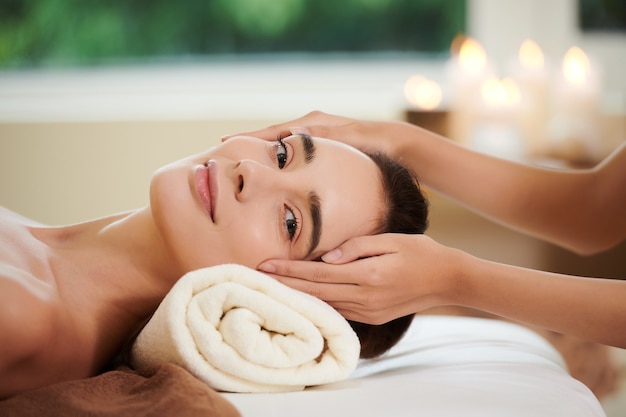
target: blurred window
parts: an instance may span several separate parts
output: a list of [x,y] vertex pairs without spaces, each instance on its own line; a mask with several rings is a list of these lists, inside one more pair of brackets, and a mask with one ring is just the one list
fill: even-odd
[[247,54],[288,53],[369,53],[385,51],[437,53],[446,52],[454,36],[465,30],[465,0],[151,0],[0,0],[0,67],[9,68],[91,65],[126,62],[156,62]]
[[578,14],[579,16],[579,23],[582,30],[588,32],[626,32],[626,0],[579,0]]

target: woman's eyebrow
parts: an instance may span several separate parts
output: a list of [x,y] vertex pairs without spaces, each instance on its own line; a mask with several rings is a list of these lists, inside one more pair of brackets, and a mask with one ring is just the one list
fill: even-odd
[[[308,209],[312,222],[312,226],[309,240],[309,246],[305,258],[307,258],[315,250],[319,243],[321,236],[322,226],[321,203],[319,196],[315,191],[311,191],[308,196]],[[302,153],[305,164],[309,164],[314,160],[316,153],[316,148],[315,143],[311,136],[307,134],[299,134],[303,151]]]
[[315,144],[311,136],[307,134],[301,134],[299,135],[303,149],[304,160],[307,164],[313,161],[315,157],[316,153],[316,149]]
[[306,254],[304,258],[308,258],[318,245],[320,240],[322,228],[321,203],[319,196],[313,191],[308,194],[308,201],[309,211],[312,221],[312,227],[310,236],[309,241],[309,247]]

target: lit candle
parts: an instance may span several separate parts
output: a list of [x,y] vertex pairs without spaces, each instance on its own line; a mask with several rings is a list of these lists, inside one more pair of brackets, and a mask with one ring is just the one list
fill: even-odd
[[491,77],[484,82],[481,87],[481,95],[484,102],[488,108],[495,110],[510,109],[517,105],[520,101],[520,90],[516,83],[510,78],[506,78],[499,80],[495,77]]
[[600,139],[600,86],[598,75],[592,68],[588,56],[579,48],[574,46],[568,50],[563,59],[561,76],[557,80],[553,98],[553,111],[549,126],[550,152],[556,156],[576,162],[592,163],[600,159],[603,151]]
[[447,66],[447,74],[448,84],[451,90],[449,122],[448,131],[451,138],[465,145],[469,144],[472,127],[476,117],[476,110],[480,103],[480,91],[482,84],[493,72],[488,61],[485,51],[481,44],[472,38],[467,37],[462,39],[458,38],[453,41],[452,49],[452,57]]
[[549,110],[548,76],[543,52],[537,43],[527,38],[520,46],[518,56],[513,68],[513,76],[519,86],[521,95],[520,112],[520,121],[526,148],[526,153],[532,156],[538,156],[546,153],[546,132]]
[[519,126],[519,111],[521,99],[520,89],[516,82],[510,78],[499,79],[495,77],[490,77],[481,84],[481,104],[477,109],[476,118],[471,134],[470,146],[474,149],[486,153],[509,159],[517,160],[524,158],[524,141]]
[[418,75],[414,75],[407,80],[404,90],[405,96],[409,103],[420,109],[430,111],[438,108],[442,100],[442,91],[439,85],[434,81]]

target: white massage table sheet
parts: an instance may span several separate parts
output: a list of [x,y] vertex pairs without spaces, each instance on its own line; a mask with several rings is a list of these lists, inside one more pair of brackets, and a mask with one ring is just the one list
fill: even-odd
[[327,416],[394,417],[423,415],[431,417],[472,416],[488,417],[493,416],[522,417],[549,416],[586,417],[605,416],[600,403],[587,387],[570,376],[560,355],[549,343],[535,333],[521,326],[496,320],[446,316],[417,316],[402,341],[380,359],[362,361],[349,380],[296,392],[273,394],[224,394],[240,411],[244,417],[266,416],[279,417],[312,417]]

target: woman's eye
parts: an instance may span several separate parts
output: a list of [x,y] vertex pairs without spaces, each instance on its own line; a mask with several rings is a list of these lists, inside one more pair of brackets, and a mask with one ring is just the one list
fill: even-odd
[[279,169],[283,169],[286,164],[288,160],[288,154],[287,147],[283,141],[282,139],[278,139],[278,144],[276,147],[276,157]]
[[298,223],[296,218],[292,210],[288,208],[286,208],[285,213],[285,227],[287,232],[289,236],[289,240],[293,240],[293,239],[296,234],[298,227]]

